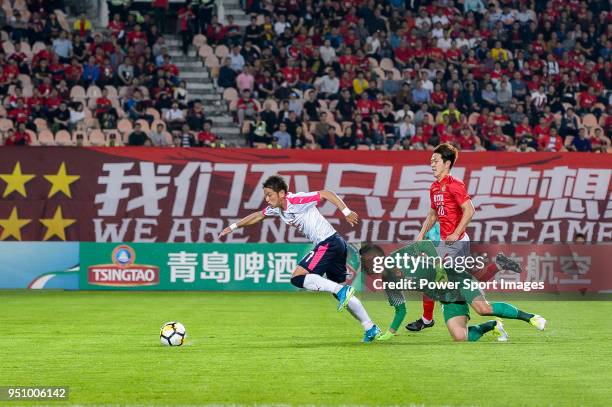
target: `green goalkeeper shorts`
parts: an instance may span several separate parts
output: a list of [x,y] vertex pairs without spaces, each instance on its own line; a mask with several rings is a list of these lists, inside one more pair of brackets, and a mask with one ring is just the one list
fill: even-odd
[[470,319],[469,308],[468,303],[461,301],[463,302],[445,302],[441,303],[445,324],[450,319],[457,316],[466,316],[468,320]]

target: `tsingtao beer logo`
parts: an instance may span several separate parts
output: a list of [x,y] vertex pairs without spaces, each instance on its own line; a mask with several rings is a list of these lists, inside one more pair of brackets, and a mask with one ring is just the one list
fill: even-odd
[[155,285],[159,284],[159,267],[152,265],[145,265],[135,264],[136,258],[136,254],[133,248],[127,245],[119,245],[112,250],[111,258],[112,264],[107,264],[93,265],[88,267],[88,284],[113,287],[124,287],[147,286]]

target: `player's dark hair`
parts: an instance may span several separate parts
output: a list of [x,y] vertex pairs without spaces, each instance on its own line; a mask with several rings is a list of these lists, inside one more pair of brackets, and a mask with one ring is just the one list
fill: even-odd
[[374,252],[378,255],[380,256],[384,256],[385,254],[383,249],[378,245],[371,243],[363,243],[360,249],[359,250],[359,255],[363,255],[370,252]]
[[288,186],[285,180],[281,176],[275,175],[274,176],[270,176],[263,184],[263,188],[269,188],[278,193],[278,192],[283,191],[287,192],[288,190]]
[[450,169],[454,166],[458,156],[458,150],[452,145],[448,143],[444,143],[439,145],[435,148],[433,154],[438,153],[441,157],[443,162],[450,161]]

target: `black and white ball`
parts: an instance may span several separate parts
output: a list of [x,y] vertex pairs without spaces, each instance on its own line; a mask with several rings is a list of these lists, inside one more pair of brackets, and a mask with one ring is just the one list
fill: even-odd
[[169,346],[180,346],[184,343],[186,336],[186,331],[184,325],[179,322],[166,322],[162,327],[160,333],[160,341],[162,345]]

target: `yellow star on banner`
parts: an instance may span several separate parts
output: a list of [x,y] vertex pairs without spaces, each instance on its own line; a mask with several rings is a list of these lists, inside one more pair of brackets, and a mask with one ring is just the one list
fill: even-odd
[[65,232],[65,228],[66,228],[76,222],[76,219],[65,219],[63,218],[61,206],[58,206],[53,217],[54,218],[41,219],[39,220],[47,229],[43,240],[47,240],[54,236],[58,236],[62,240],[66,241]]
[[28,197],[27,196],[25,188],[25,184],[36,176],[33,174],[22,174],[21,169],[20,162],[17,162],[13,170],[12,174],[0,174],[0,179],[4,180],[8,184],[3,194],[3,198],[9,195],[11,192],[16,191],[24,197]]
[[20,229],[28,224],[33,220],[29,219],[20,219],[18,216],[16,207],[14,207],[11,212],[9,218],[5,219],[0,219],[0,227],[2,227],[2,233],[0,236],[0,240],[4,240],[11,236],[17,240],[21,241],[21,233]]
[[48,180],[52,185],[48,195],[48,199],[59,192],[63,192],[68,198],[72,198],[71,197],[70,185],[81,177],[78,175],[67,175],[66,170],[65,162],[62,162],[59,169],[57,174],[53,175],[44,175],[44,178]]

